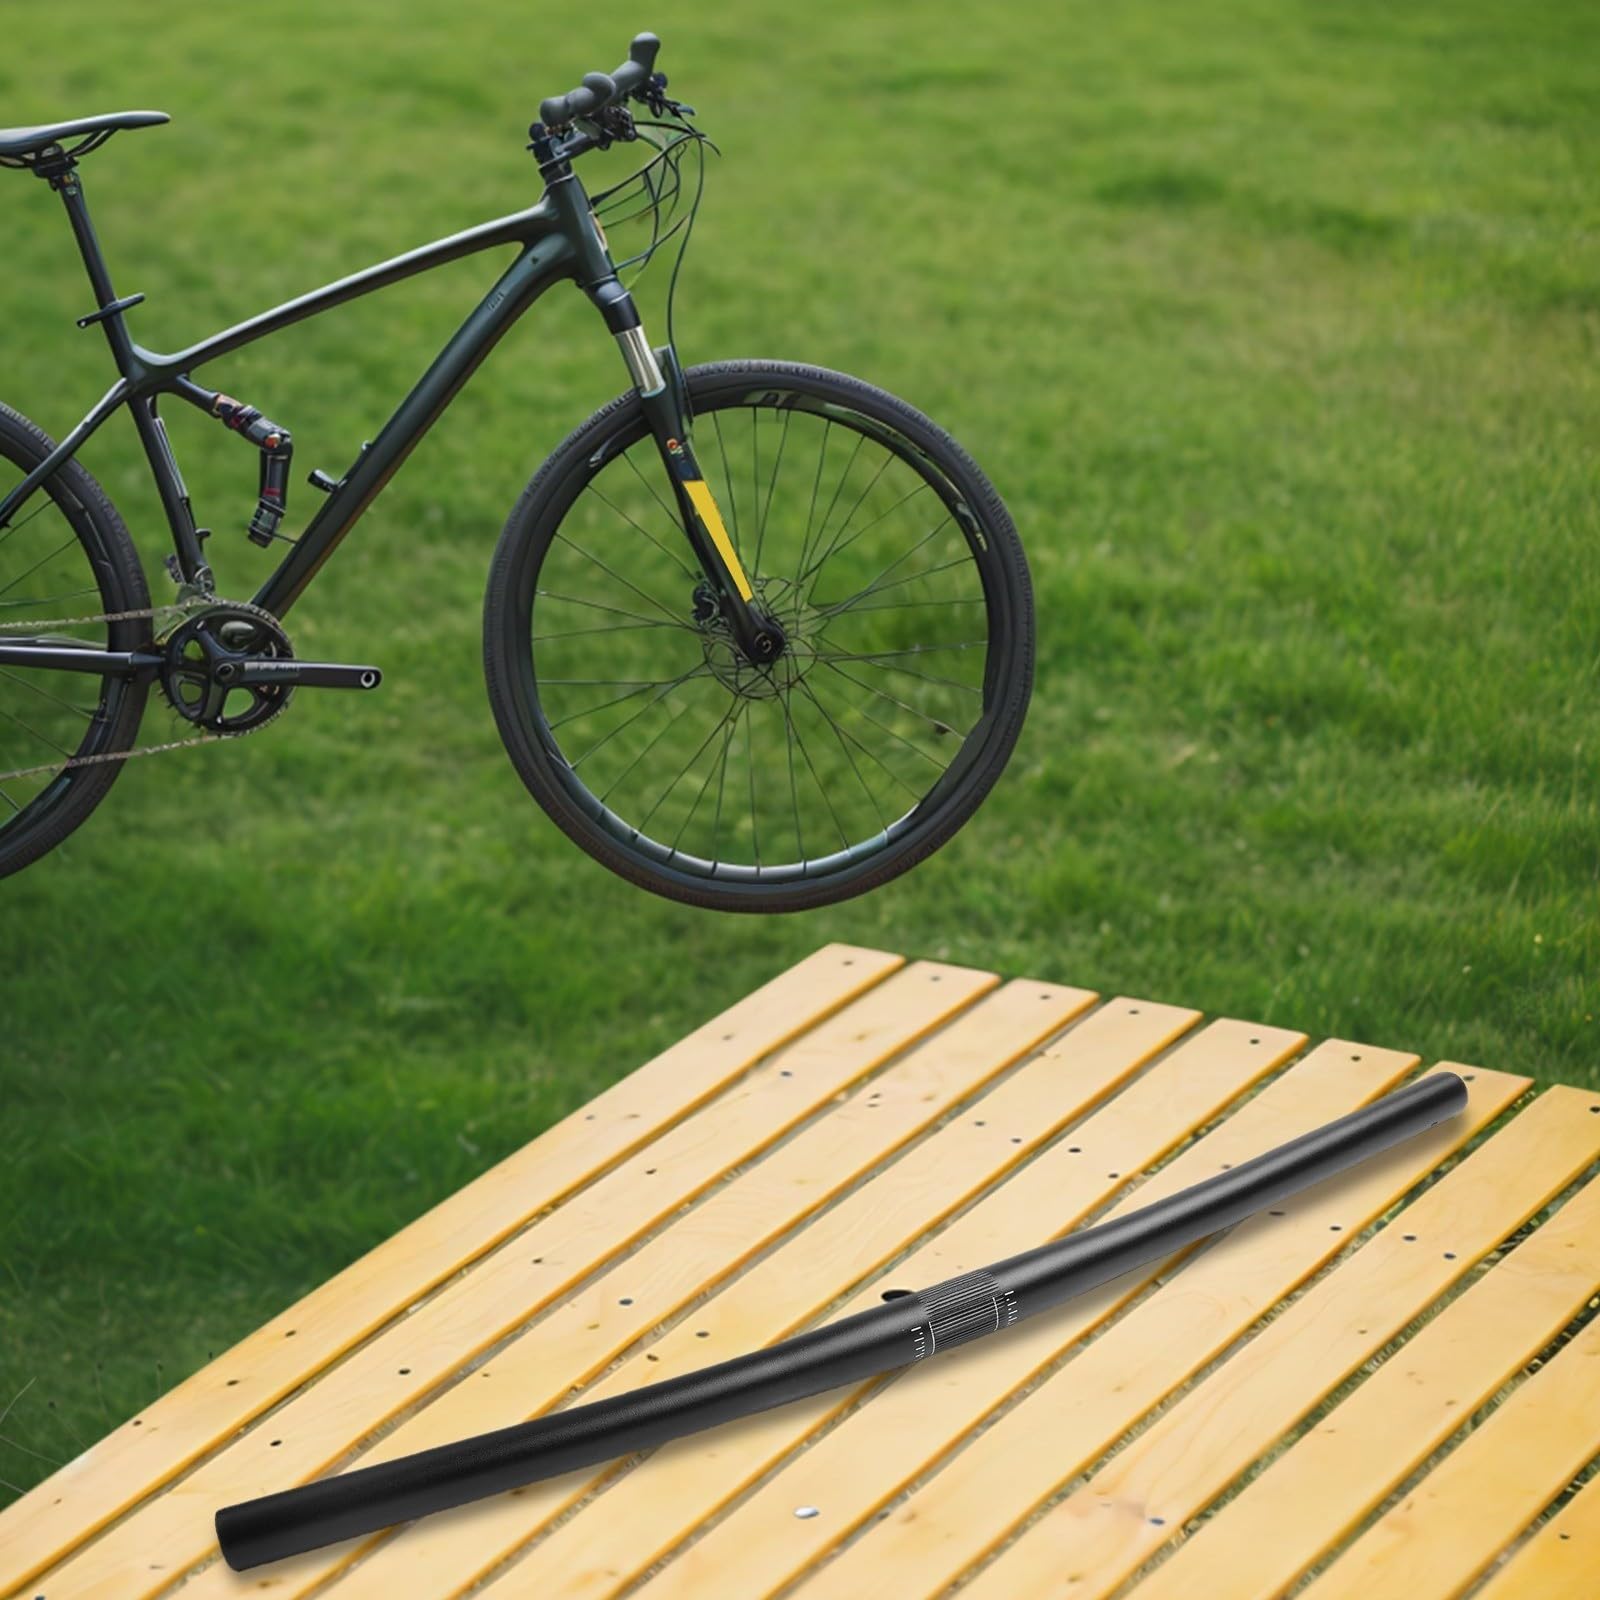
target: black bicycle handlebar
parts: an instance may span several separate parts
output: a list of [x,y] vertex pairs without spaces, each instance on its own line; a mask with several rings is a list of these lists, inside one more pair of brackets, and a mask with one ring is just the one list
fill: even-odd
[[611,73],[593,72],[585,75],[581,86],[563,95],[547,98],[540,105],[540,118],[550,128],[562,126],[580,117],[589,117],[627,97],[645,84],[652,75],[660,41],[654,33],[645,32],[636,36],[630,46],[629,59]]
[[214,1519],[223,1556],[236,1571],[637,1452],[719,1424],[918,1362],[936,1352],[991,1334],[1220,1231],[1314,1183],[1321,1182],[1461,1111],[1469,1101],[1466,1083],[1454,1073],[1441,1070],[1278,1147],[1138,1209],[925,1289],[884,1293],[883,1303],[710,1367],[524,1421],[484,1435],[325,1478],[219,1510]]

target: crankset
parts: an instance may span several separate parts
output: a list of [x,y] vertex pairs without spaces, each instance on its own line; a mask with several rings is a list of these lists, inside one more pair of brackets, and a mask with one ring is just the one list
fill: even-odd
[[376,667],[295,660],[289,639],[278,620],[265,610],[244,602],[217,602],[191,612],[162,642],[161,687],[172,707],[183,719],[215,735],[235,735],[253,732],[283,711],[296,685],[369,691],[380,685],[382,674]]

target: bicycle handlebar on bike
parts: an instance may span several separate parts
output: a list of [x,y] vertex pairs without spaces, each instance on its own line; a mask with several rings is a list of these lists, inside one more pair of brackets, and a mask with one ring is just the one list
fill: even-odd
[[636,36],[630,45],[629,59],[611,73],[593,72],[586,74],[581,86],[563,95],[546,98],[540,105],[540,118],[550,128],[562,126],[579,117],[588,117],[624,99],[649,81],[661,40],[654,34],[646,32]]

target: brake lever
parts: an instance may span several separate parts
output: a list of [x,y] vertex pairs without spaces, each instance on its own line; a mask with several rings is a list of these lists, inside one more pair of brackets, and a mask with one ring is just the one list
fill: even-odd
[[638,89],[634,91],[634,97],[643,102],[657,118],[668,114],[684,117],[695,116],[695,108],[671,98],[664,93],[668,83],[667,75],[658,72],[654,74]]

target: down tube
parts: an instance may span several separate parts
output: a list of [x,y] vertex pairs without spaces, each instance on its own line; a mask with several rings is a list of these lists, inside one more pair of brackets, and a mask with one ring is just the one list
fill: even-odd
[[285,559],[257,592],[254,602],[280,617],[295,603],[331,554],[497,342],[550,284],[571,273],[571,247],[563,236],[551,235],[532,244],[516,259],[451,340],[359,458],[344,481],[312,519]]

